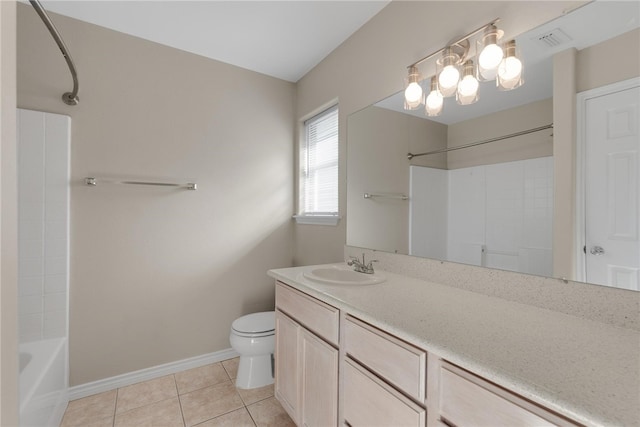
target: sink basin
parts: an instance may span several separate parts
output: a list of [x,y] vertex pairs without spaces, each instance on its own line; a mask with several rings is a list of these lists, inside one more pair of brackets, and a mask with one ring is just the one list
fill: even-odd
[[348,269],[339,267],[319,267],[307,272],[303,273],[304,278],[323,283],[345,285],[370,285],[383,282],[385,278],[377,274],[369,274],[361,273]]

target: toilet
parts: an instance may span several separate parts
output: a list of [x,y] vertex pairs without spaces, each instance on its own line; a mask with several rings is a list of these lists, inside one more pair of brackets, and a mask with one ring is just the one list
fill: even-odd
[[236,387],[242,389],[249,389],[261,387],[272,384],[274,380],[274,361],[273,356],[275,348],[275,311],[248,314],[233,321],[230,334],[230,343],[232,348],[240,354],[238,370],[236,380]]

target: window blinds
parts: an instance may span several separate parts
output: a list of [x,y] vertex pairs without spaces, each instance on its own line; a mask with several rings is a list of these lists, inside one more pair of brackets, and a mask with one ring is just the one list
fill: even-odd
[[302,161],[301,206],[303,215],[338,215],[338,107],[335,106],[304,122],[306,136],[304,146]]

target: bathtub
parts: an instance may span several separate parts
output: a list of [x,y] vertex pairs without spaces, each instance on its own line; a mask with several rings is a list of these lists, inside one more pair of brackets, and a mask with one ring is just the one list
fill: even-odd
[[19,345],[19,356],[20,370],[19,377],[20,399],[20,426],[59,426],[68,402],[68,372],[67,361],[68,347],[66,338],[55,338],[25,343]]

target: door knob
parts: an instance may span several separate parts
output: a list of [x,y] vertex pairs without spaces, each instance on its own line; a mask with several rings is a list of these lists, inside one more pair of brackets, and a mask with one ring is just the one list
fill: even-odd
[[605,251],[602,247],[598,246],[594,246],[590,249],[590,254],[598,256],[598,255],[602,255],[606,252]]

